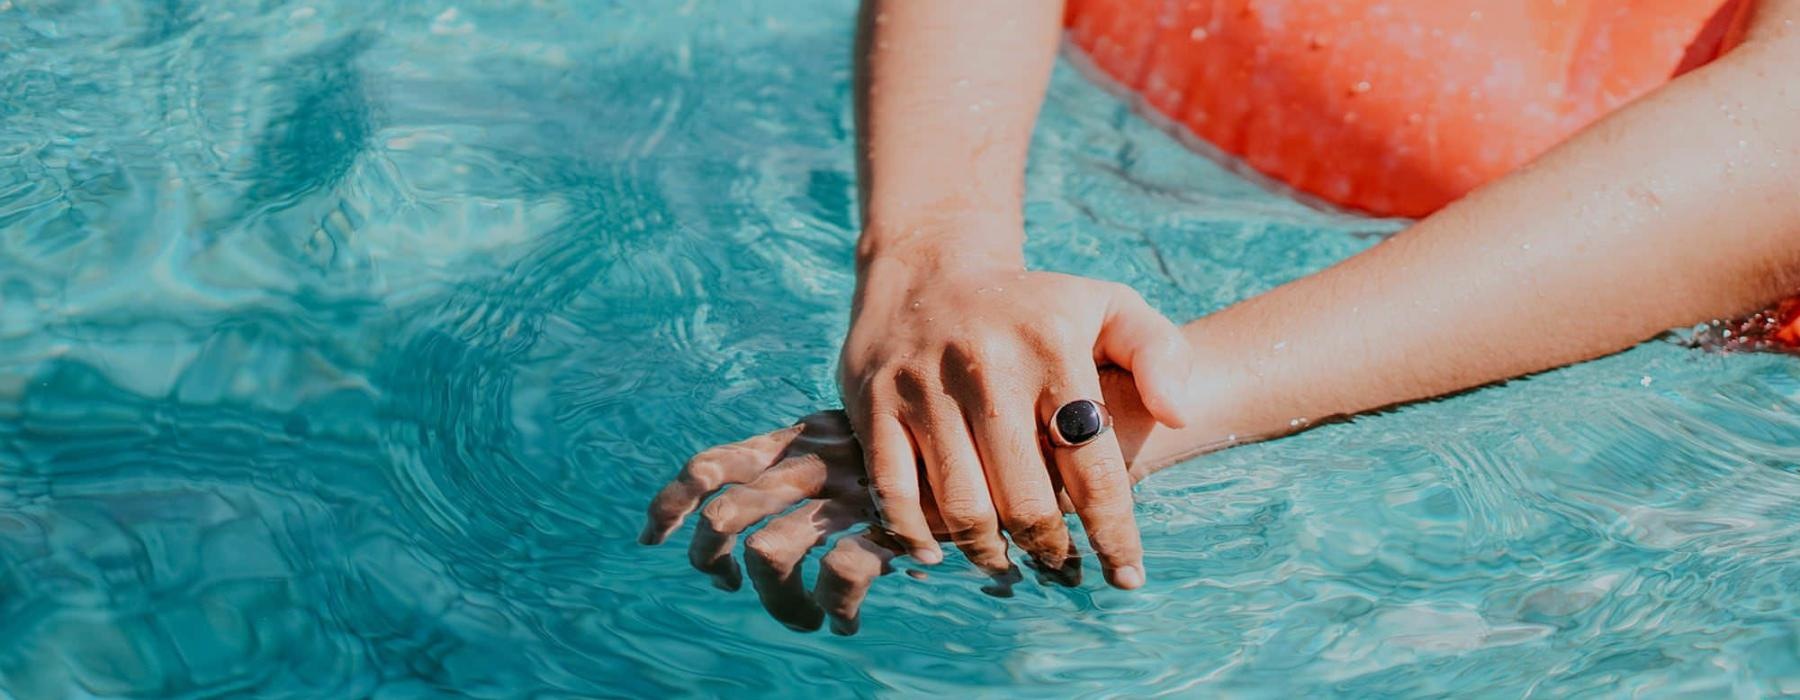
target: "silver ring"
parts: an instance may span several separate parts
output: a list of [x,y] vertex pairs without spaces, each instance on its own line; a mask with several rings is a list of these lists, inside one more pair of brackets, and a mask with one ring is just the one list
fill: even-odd
[[1078,399],[1064,404],[1053,414],[1046,427],[1052,443],[1060,447],[1077,447],[1090,443],[1112,429],[1112,418],[1102,403],[1086,399]]

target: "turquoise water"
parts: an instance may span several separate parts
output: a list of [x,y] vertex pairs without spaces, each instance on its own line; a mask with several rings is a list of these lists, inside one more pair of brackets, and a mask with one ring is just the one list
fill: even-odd
[[[373,2],[0,0],[0,696],[566,696],[946,694],[1005,687],[1036,695],[1647,695],[1746,696],[1800,692],[1800,363],[1784,356],[1712,353],[1661,340],[1595,363],[1198,459],[1153,477],[1139,491],[1152,583],[1138,592],[1025,585],[997,600],[955,558],[923,581],[895,575],[877,582],[858,637],[794,634],[767,617],[749,590],[725,595],[687,567],[684,531],[662,549],[633,543],[645,502],[689,454],[836,404],[831,362],[846,323],[854,198],[847,65],[851,2]],[[1172,317],[1191,318],[1370,246],[1395,224],[1316,212],[1266,192],[1189,153],[1064,65],[1047,106],[1030,175],[1031,258],[1036,265],[1132,283]]]

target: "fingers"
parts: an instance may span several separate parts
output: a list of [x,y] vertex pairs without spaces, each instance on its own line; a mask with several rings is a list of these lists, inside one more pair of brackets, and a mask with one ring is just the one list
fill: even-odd
[[1050,573],[1060,572],[1069,558],[1072,542],[1061,512],[1039,441],[1039,429],[1034,416],[1034,399],[1027,396],[1009,401],[988,401],[996,409],[975,412],[970,421],[984,468],[986,482],[1000,519],[1014,543],[1031,555],[1038,566]]
[[[1007,546],[1000,534],[994,505],[990,498],[985,477],[962,414],[954,404],[940,394],[909,417],[907,424],[923,455],[931,489],[936,496],[938,510],[952,541],[976,565],[991,574],[1005,573],[1012,568],[1007,555]],[[909,400],[910,405],[919,406],[921,402]]]
[[825,614],[806,590],[801,574],[801,563],[810,550],[824,543],[827,537],[845,529],[864,519],[865,505],[845,500],[814,501],[788,514],[775,519],[748,538],[746,545],[746,568],[764,607],[775,619],[798,631],[815,631],[821,626]]
[[1174,428],[1185,427],[1189,402],[1189,384],[1192,373],[1192,353],[1178,327],[1151,306],[1131,288],[1119,284],[1114,292],[1094,350],[1096,359],[1114,364],[1132,374],[1145,407],[1157,421]]
[[877,530],[869,530],[854,536],[847,536],[839,540],[821,562],[820,572],[815,588],[816,602],[830,618],[832,632],[841,635],[855,634],[860,626],[860,607],[875,578],[890,571],[890,562],[897,552],[898,543],[887,541]]
[[[1083,524],[1109,583],[1121,589],[1134,589],[1145,583],[1141,542],[1134,520],[1131,481],[1115,435],[1109,430],[1087,444],[1076,447],[1055,446],[1050,449],[1062,483]],[[1047,393],[1039,409],[1046,420],[1064,403],[1079,398],[1097,398],[1101,395],[1097,378],[1090,373],[1072,375],[1070,386],[1073,391]]]
[[807,499],[821,496],[827,475],[827,466],[815,455],[788,458],[748,483],[725,490],[704,506],[689,549],[689,559],[694,568],[709,575],[717,587],[731,592],[741,587],[742,577],[732,553],[739,533],[763,519],[781,512]]
[[869,490],[884,525],[900,540],[915,559],[924,564],[935,564],[942,561],[942,554],[922,510],[916,451],[902,424],[890,414],[876,413],[863,422],[856,431],[863,443],[865,462],[869,468]]
[[686,464],[675,480],[666,485],[649,505],[646,524],[638,539],[641,544],[654,545],[662,543],[708,495],[729,484],[742,483],[755,478],[779,460],[789,445],[805,429],[800,424],[740,442],[710,449],[697,455]]

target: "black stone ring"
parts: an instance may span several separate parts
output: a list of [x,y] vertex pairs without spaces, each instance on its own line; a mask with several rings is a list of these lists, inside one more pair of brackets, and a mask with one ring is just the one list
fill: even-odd
[[1065,404],[1057,410],[1049,422],[1048,429],[1051,441],[1059,447],[1077,447],[1091,442],[1112,428],[1112,418],[1102,403],[1085,399],[1079,399]]

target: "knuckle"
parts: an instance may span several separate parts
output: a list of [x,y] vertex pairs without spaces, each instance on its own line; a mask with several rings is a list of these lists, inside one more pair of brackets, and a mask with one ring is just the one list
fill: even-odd
[[1031,513],[1010,518],[1007,526],[1015,540],[1024,546],[1040,543],[1048,544],[1057,537],[1058,533],[1066,531],[1066,525],[1061,517],[1043,513]]
[[751,535],[745,542],[745,555],[746,559],[755,561],[771,568],[776,568],[780,560],[781,542],[777,537],[765,531],[760,531]]
[[945,524],[951,539],[957,546],[978,560],[994,551],[999,544],[997,530],[991,517],[974,516],[963,518],[953,518],[946,515]]
[[681,503],[672,498],[660,496],[651,502],[647,510],[650,517],[660,522],[665,521],[671,521],[687,514],[687,509],[683,508]]
[[1115,455],[1104,455],[1081,461],[1075,468],[1077,478],[1082,484],[1089,501],[1110,501],[1118,499],[1129,500],[1130,493],[1129,478],[1121,458]]
[[995,518],[991,512],[980,507],[976,499],[970,494],[953,491],[945,494],[940,500],[939,505],[941,514],[947,528],[953,532],[970,532],[995,529]]
[[947,348],[947,353],[960,364],[967,368],[983,368],[1003,362],[1011,356],[1012,340],[1005,335],[991,330],[980,330],[971,332],[951,342]]
[[700,454],[689,460],[680,473],[679,480],[692,485],[708,486],[718,483],[724,478],[725,468],[721,460],[714,451],[707,451]]
[[700,515],[701,526],[716,532],[721,532],[726,528],[734,515],[736,509],[726,498],[715,498],[702,509]]
[[854,538],[843,538],[821,560],[822,575],[829,574],[842,582],[854,585],[859,581],[870,579],[878,572],[879,561],[856,543]]
[[891,473],[884,473],[873,477],[870,487],[871,492],[877,501],[883,504],[903,503],[917,500],[919,496],[917,486]]
[[822,569],[840,578],[848,579],[852,577],[855,567],[855,555],[843,545],[835,547],[822,558],[820,565]]

